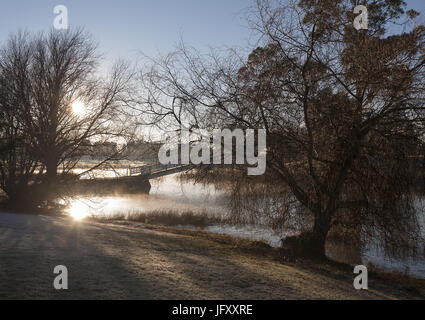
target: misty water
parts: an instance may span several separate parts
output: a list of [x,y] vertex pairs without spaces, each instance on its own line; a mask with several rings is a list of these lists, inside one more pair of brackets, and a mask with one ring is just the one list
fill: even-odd
[[[191,212],[203,215],[210,215],[216,217],[226,217],[228,211],[226,207],[227,201],[227,196],[226,192],[217,188],[213,185],[194,184],[193,182],[179,179],[177,174],[151,180],[152,187],[149,195],[142,194],[138,195],[128,195],[97,197],[82,197],[69,199],[68,213],[78,220],[90,216],[112,217],[118,215],[123,217],[140,213],[165,212],[171,212],[177,214],[184,212]],[[425,279],[425,257],[422,255],[416,258],[402,259],[391,258],[386,255],[379,245],[379,240],[366,246],[362,253],[362,261],[366,266],[370,263],[383,270],[390,271],[396,271]],[[263,240],[273,247],[280,247],[282,238],[286,235],[265,227],[226,225],[221,224],[208,226],[202,229],[207,231],[255,240]],[[425,238],[425,215],[422,211],[421,217],[422,221],[422,232]],[[337,253],[327,251],[328,256],[335,258]],[[181,227],[196,229],[197,228],[189,225],[182,225]]]

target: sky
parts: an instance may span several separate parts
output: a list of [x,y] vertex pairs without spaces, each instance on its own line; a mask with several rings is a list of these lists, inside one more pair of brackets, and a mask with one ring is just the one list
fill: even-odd
[[[65,5],[68,9],[70,27],[83,26],[92,33],[100,45],[100,50],[110,61],[121,57],[129,59],[137,58],[141,52],[149,56],[155,56],[159,53],[164,54],[172,50],[175,45],[182,40],[189,45],[205,51],[209,46],[216,47],[232,47],[247,48],[249,43],[254,41],[246,20],[246,14],[253,2],[248,0],[106,0],[1,0],[0,11],[0,43],[6,40],[9,34],[22,29],[36,32],[50,29],[53,25],[54,15],[53,10],[56,5]],[[408,6],[420,12],[425,16],[425,0],[407,0]]]
[[123,0],[117,1],[107,0],[1,0],[0,13],[0,42],[5,41],[10,33],[22,29],[33,31],[47,30],[53,26],[54,15],[53,8],[58,5],[64,5],[68,8],[69,22],[70,27],[83,26],[94,35],[95,39],[99,42],[101,51],[111,58],[132,58],[141,52],[152,57],[158,53],[167,53],[182,39],[191,46],[201,49],[206,49],[210,46],[221,47],[246,46],[251,33],[247,25],[244,13],[253,2],[246,0]]

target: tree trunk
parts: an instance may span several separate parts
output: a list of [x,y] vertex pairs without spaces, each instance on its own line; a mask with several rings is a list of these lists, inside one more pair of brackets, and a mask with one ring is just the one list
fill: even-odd
[[314,213],[314,225],[312,230],[293,237],[288,237],[284,239],[282,245],[284,253],[292,257],[303,257],[324,260],[326,259],[325,249],[326,239],[330,229],[331,214],[329,212],[318,211]]
[[49,157],[46,162],[46,170],[47,180],[49,185],[55,182],[55,181],[57,177],[57,162],[55,158],[53,157]]
[[57,165],[58,161],[56,157],[52,155],[53,156],[49,156],[46,160],[46,178],[45,183],[43,187],[42,194],[42,200],[47,200],[48,202],[49,203],[53,201],[55,197],[55,190],[57,190]]
[[323,212],[319,211],[314,213],[315,220],[313,230],[311,234],[311,240],[310,238],[312,248],[315,252],[311,254],[320,258],[326,258],[325,249],[326,239],[330,229],[330,219],[331,215],[328,211]]

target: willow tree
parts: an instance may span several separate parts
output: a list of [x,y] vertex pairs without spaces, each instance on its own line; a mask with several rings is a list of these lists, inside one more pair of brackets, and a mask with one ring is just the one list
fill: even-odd
[[[333,225],[346,223],[339,213],[354,211],[354,223],[374,222],[390,236],[386,240],[406,246],[417,240],[418,228],[415,209],[410,195],[413,175],[409,165],[416,156],[422,155],[424,114],[425,27],[420,25],[403,34],[387,35],[386,27],[400,19],[405,12],[405,3],[401,1],[364,1],[369,17],[368,30],[355,30],[353,23],[356,16],[353,12],[356,1],[303,1],[287,3],[263,1],[259,2],[255,27],[267,39],[266,47],[250,59],[242,71],[243,78],[257,81],[252,90],[265,85],[261,78],[254,76],[254,68],[259,69],[270,89],[265,91],[266,99],[260,97],[256,105],[265,126],[269,127],[271,139],[269,163],[270,169],[286,182],[299,202],[312,213],[314,222],[311,231],[300,236],[298,247],[310,254],[324,255],[326,238]],[[298,161],[294,164],[288,157],[289,148],[295,152],[290,156]],[[408,11],[409,16],[416,16],[416,12]],[[276,96],[267,94],[277,92]]]
[[[411,18],[418,14],[413,11],[406,12],[404,2],[385,0],[365,1],[369,16],[368,30],[357,30],[354,26],[356,1],[345,0],[325,1],[302,0],[298,1],[258,1],[251,17],[252,27],[260,34],[263,45],[252,52],[246,61],[237,55],[213,54],[203,55],[184,46],[168,56],[154,61],[152,69],[143,76],[144,109],[151,112],[154,120],[190,121],[190,127],[211,128],[215,126],[249,128],[264,128],[268,135],[267,169],[265,182],[272,181],[273,193],[277,188],[283,193],[281,198],[286,215],[307,214],[312,224],[291,242],[299,249],[299,253],[324,257],[326,239],[332,226],[373,225],[384,233],[388,243],[405,246],[417,243],[419,230],[412,198],[413,178],[419,171],[412,169],[423,153],[424,115],[425,26],[416,26],[403,33],[388,35],[387,27],[405,17],[405,13]],[[235,194],[241,195],[240,188],[250,188],[248,181],[234,185]],[[294,200],[297,210],[290,209],[287,203]],[[248,203],[243,198],[238,205]]]

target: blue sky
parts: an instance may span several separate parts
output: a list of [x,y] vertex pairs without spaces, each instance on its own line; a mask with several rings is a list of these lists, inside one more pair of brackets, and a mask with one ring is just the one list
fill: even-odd
[[[54,7],[61,4],[66,5],[69,11],[69,21],[71,26],[83,26],[92,33],[100,44],[101,52],[105,53],[106,57],[114,59],[120,57],[131,58],[136,57],[139,51],[151,56],[159,52],[165,53],[170,50],[182,39],[190,45],[204,50],[209,46],[219,47],[232,46],[244,47],[249,43],[251,32],[246,24],[245,13],[252,4],[251,0],[123,0],[117,1],[107,0],[3,0],[0,7],[0,42],[5,41],[10,33],[22,29],[33,31],[47,30],[52,27],[54,17],[53,12]],[[407,0],[408,6],[425,14],[425,0]]]
[[165,53],[170,50],[182,39],[193,47],[206,48],[210,46],[246,46],[250,33],[244,15],[246,8],[253,4],[248,0],[122,0],[118,1],[92,0],[2,0],[0,8],[0,41],[4,41],[10,32],[15,32],[20,28],[34,31],[47,30],[52,27],[54,17],[53,8],[57,5],[63,4],[68,8],[70,26],[83,26],[92,33],[101,46],[101,51],[107,53],[109,57],[133,57],[140,51],[148,55],[155,55],[158,51]]

